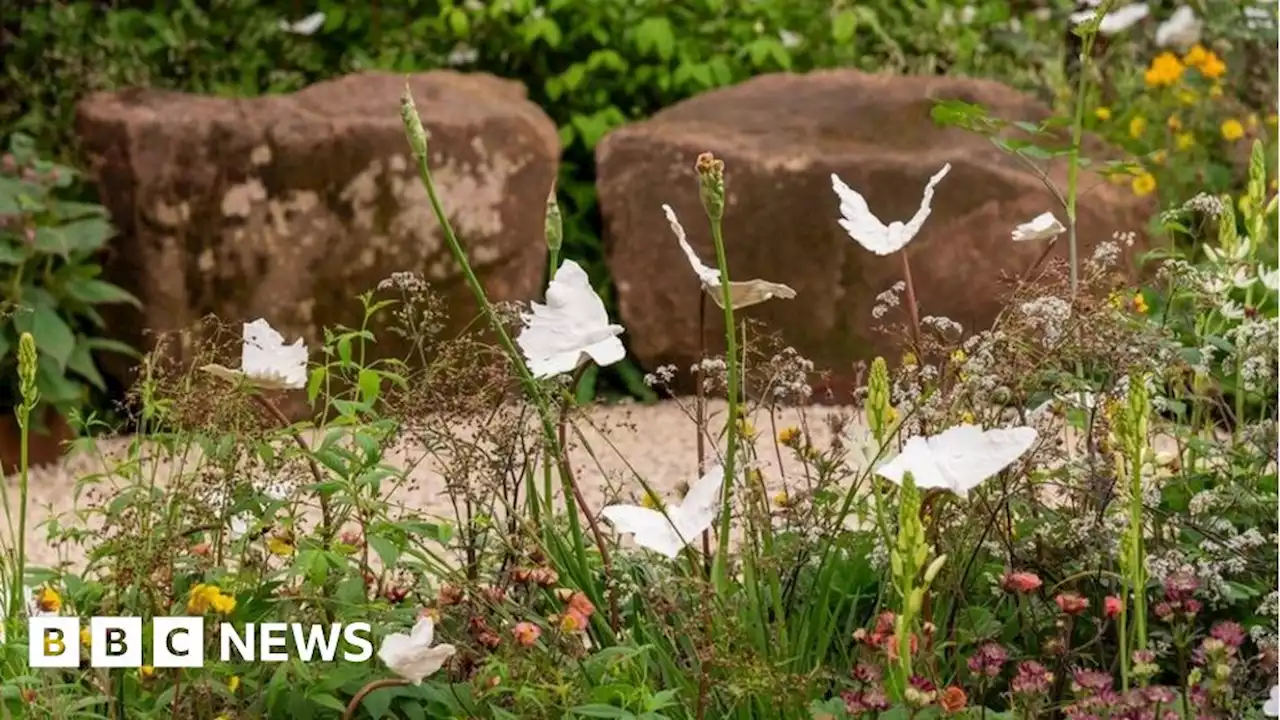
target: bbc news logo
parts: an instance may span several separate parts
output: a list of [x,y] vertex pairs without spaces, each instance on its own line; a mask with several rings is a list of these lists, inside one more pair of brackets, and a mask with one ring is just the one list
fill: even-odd
[[[348,662],[366,662],[373,656],[372,630],[369,623],[314,625],[294,623],[248,623],[238,627],[229,623],[220,623],[217,632],[218,654],[222,662],[283,662],[294,656],[304,662],[332,662],[339,658]],[[106,668],[136,668],[147,665],[157,668],[186,668],[203,666],[207,655],[204,617],[157,617],[151,622],[151,662],[144,662],[145,631],[142,617],[90,617],[88,641],[90,666]],[[78,617],[37,616],[28,618],[29,665],[34,668],[75,668],[81,665],[81,625]]]

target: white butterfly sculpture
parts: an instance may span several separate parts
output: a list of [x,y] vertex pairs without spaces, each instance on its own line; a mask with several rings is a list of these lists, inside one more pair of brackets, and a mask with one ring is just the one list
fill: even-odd
[[312,35],[324,25],[326,18],[325,13],[321,12],[315,12],[293,23],[283,19],[279,21],[279,28],[284,32],[307,36]]
[[1003,470],[1028,451],[1037,439],[1038,433],[1031,427],[984,430],[974,425],[965,424],[950,428],[938,435],[930,437],[914,437],[908,440],[900,454],[877,469],[877,474],[901,485],[905,473],[911,473],[916,486],[920,488],[940,488],[949,490],[962,497],[985,480]]
[[[701,262],[688,242],[685,231],[671,207],[664,203],[663,209],[673,232],[703,288],[711,297],[717,305],[723,309],[723,299],[721,277],[718,269],[708,267]],[[796,294],[794,290],[788,286],[759,279],[742,281],[730,281],[729,285],[731,301],[734,309],[740,309],[775,298],[792,299]]]
[[556,273],[546,292],[546,304],[532,303],[532,312],[523,316],[524,328],[517,340],[535,377],[544,378],[571,372],[589,357],[602,367],[613,364],[625,358],[625,349],[618,337],[624,330],[622,326],[610,323],[603,302],[593,289],[586,273],[577,263],[567,259]]
[[1272,687],[1269,698],[1264,705],[1263,710],[1264,714],[1269,717],[1280,717],[1280,684]]
[[681,504],[666,506],[666,516],[660,511],[634,505],[611,505],[602,509],[601,513],[619,532],[632,534],[637,544],[673,559],[677,557],[682,548],[710,527],[720,510],[724,475],[723,466],[716,465],[692,485]]
[[419,619],[409,634],[397,633],[386,636],[379,649],[378,656],[394,673],[414,684],[420,684],[422,680],[440,670],[444,663],[457,652],[451,644],[434,645],[434,622],[431,617],[425,616]]
[[1157,28],[1155,39],[1158,47],[1170,47],[1182,50],[1188,49],[1200,40],[1203,27],[1203,22],[1197,17],[1193,7],[1183,5],[1176,9],[1172,15]]
[[1026,242],[1053,239],[1067,230],[1052,212],[1046,212],[1029,221],[1018,225],[1012,232],[1012,240],[1016,242]]
[[271,327],[266,320],[261,318],[250,323],[244,323],[242,330],[242,348],[241,369],[234,370],[215,364],[205,365],[200,369],[232,382],[243,380],[261,388],[272,389],[300,389],[306,387],[308,351],[300,337],[292,344],[287,345],[282,335]]
[[[1114,35],[1124,31],[1146,18],[1150,13],[1150,7],[1145,3],[1135,3],[1122,7],[1116,8],[1104,16],[1098,26],[1098,31],[1101,35],[1108,36]],[[1098,13],[1097,9],[1087,9],[1072,14],[1071,18],[1072,24],[1077,25],[1093,21]],[[1096,8],[1101,3],[1095,2],[1088,3]]]
[[915,237],[931,213],[931,204],[935,187],[951,169],[949,162],[930,179],[924,191],[920,208],[907,224],[896,220],[885,226],[870,210],[864,198],[846,184],[835,174],[831,175],[832,186],[840,201],[841,225],[852,238],[870,252],[883,256],[889,255],[901,249]]

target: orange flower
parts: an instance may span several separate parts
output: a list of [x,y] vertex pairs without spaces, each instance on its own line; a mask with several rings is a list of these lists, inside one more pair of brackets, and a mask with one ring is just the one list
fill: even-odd
[[941,695],[939,699],[939,704],[945,714],[954,714],[964,709],[967,705],[967,695],[961,688],[953,685],[946,688]]

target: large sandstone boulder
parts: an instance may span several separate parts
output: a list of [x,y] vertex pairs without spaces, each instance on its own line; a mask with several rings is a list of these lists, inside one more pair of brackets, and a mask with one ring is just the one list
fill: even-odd
[[[963,324],[967,333],[990,325],[1009,286],[1001,276],[1019,276],[1042,256],[1044,244],[1010,242],[1011,228],[1049,209],[1066,216],[1037,177],[978,134],[936,125],[930,116],[936,98],[978,103],[999,118],[1036,121],[1047,116],[1049,110],[1030,98],[995,82],[943,77],[895,77],[840,70],[765,76],[687,100],[645,121],[612,131],[597,148],[598,189],[605,226],[607,257],[632,352],[648,368],[672,362],[685,369],[697,358],[699,286],[667,224],[661,205],[668,202],[682,220],[694,249],[709,264],[715,257],[693,170],[696,155],[708,150],[726,162],[727,203],[724,226],[732,279],[760,278],[789,285],[799,293],[795,300],[775,300],[744,311],[779,331],[786,342],[834,376],[831,390],[848,391],[855,361],[880,353],[895,359],[901,351],[897,340],[873,331],[875,298],[903,277],[900,257],[877,257],[857,245],[838,224],[839,204],[829,181],[833,171],[864,195],[872,211],[885,222],[911,219],[929,178],[949,161],[953,170],[937,187],[931,216],[908,250],[923,315],[945,316]],[[1148,216],[1147,204],[1092,173],[1083,173],[1079,217],[1081,257],[1117,230],[1142,232]],[[719,309],[711,307],[707,346],[722,347]],[[1052,176],[1065,188],[1065,167],[1057,167]],[[1063,235],[1054,253],[1064,257],[1068,248]]]
[[[107,274],[142,299],[143,310],[112,323],[133,343],[146,344],[144,333],[192,329],[209,313],[228,324],[264,317],[289,338],[303,335],[314,348],[322,339],[321,329],[339,323],[358,328],[363,312],[356,297],[396,271],[421,272],[446,302],[453,329],[475,318],[477,309],[445,242],[411,158],[398,106],[406,79],[394,74],[362,73],[314,85],[294,94],[246,99],[225,99],[149,90],[94,94],[78,107],[77,132],[93,164],[103,201],[120,231]],[[559,144],[554,123],[528,99],[519,84],[486,76],[440,71],[411,76],[408,81],[428,132],[431,166],[441,199],[489,295],[496,300],[531,299],[539,295],[547,262],[543,231],[544,202],[558,170]],[[378,352],[401,356],[394,335],[379,332]]]

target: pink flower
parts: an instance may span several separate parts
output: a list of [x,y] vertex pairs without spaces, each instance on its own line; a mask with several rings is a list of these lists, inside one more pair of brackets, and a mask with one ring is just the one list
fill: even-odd
[[1076,593],[1069,592],[1060,594],[1055,597],[1055,602],[1063,613],[1069,615],[1078,615],[1088,608],[1089,604],[1088,599]]
[[1041,580],[1036,574],[1029,572],[1011,572],[1002,577],[1001,586],[1006,592],[1014,592],[1024,594],[1030,593],[1040,588],[1043,584]]
[[1107,618],[1113,618],[1119,616],[1122,612],[1124,608],[1124,603],[1122,599],[1116,596],[1106,596],[1104,603],[1104,613]]
[[517,643],[522,646],[526,647],[531,646],[537,641],[541,634],[541,629],[538,625],[525,621],[516,624],[512,631]]

